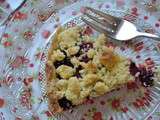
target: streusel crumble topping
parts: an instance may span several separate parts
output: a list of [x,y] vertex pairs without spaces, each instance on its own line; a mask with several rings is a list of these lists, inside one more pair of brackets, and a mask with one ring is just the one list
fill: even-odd
[[[48,90],[47,92],[49,99],[51,109],[55,112],[59,112],[73,107],[84,102],[88,97],[95,97],[103,95],[108,92],[128,82],[134,81],[136,72],[139,72],[138,68],[136,68],[135,64],[128,59],[117,54],[113,48],[107,47],[107,39],[105,35],[101,34],[96,39],[90,36],[81,34],[83,30],[79,27],[73,27],[66,29],[60,28],[56,34],[50,49],[49,50],[48,59],[46,67],[47,71],[49,68],[49,72],[46,72],[47,76],[48,81],[47,82]],[[143,77],[143,73],[141,71],[141,77]],[[130,68],[134,67],[135,71]],[[151,75],[151,73],[147,75]]]

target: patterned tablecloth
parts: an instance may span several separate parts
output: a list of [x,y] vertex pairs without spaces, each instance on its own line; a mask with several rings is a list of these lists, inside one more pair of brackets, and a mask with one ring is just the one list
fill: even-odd
[[[17,56],[23,56],[24,52],[29,46],[24,45],[20,44],[20,46],[16,47],[13,46],[19,44],[15,41],[20,38],[22,42],[32,46],[35,39],[41,39],[42,44],[48,37],[51,33],[52,29],[57,26],[64,21],[78,14],[83,11],[82,5],[91,5],[96,4],[100,10],[101,8],[108,9],[119,9],[139,17],[154,26],[157,31],[160,31],[160,0],[77,0],[57,0],[53,1],[49,0],[28,0],[26,4],[14,15],[14,20],[9,23],[8,27],[3,35],[3,37],[0,43],[0,120],[20,120],[22,119],[12,114],[8,108],[8,104],[6,100],[5,88],[3,86],[4,83],[10,83],[14,78],[10,77],[5,79],[4,70],[5,58],[7,58],[10,53],[6,53],[12,49]],[[30,84],[30,82],[34,83],[40,76],[37,71],[37,63],[41,54],[41,49],[37,48],[34,54],[34,58],[23,58],[19,57],[13,66],[16,67],[23,65],[29,69],[27,76],[30,81],[25,84]],[[52,120],[55,118],[50,117],[49,112],[41,110],[36,115],[31,118],[34,120],[45,119]],[[160,105],[153,114],[149,116],[148,120],[160,120]],[[0,6],[5,7],[3,8],[9,9],[9,6],[6,4],[4,4],[5,0],[0,0]],[[53,26],[49,26],[48,24],[43,24],[49,21],[54,22]],[[77,4],[80,4],[78,8],[73,7]],[[41,117],[43,113],[47,118]],[[72,4],[70,7],[64,8],[64,7],[69,5]],[[157,43],[157,47],[160,47],[160,43]],[[49,19],[49,17],[53,12],[53,14]],[[38,100],[31,98],[36,101]],[[2,10],[0,14],[1,15]]]

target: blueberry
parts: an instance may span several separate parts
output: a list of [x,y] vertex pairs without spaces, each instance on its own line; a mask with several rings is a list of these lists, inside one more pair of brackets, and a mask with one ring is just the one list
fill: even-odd
[[72,102],[69,100],[65,98],[67,97],[64,97],[60,99],[59,98],[58,102],[60,106],[61,107],[65,110],[72,108],[73,108]]
[[80,38],[82,38],[83,37],[83,33],[81,32],[79,32]]
[[79,51],[77,54],[74,55],[77,57],[79,57],[81,55]]
[[82,54],[81,50],[80,50],[73,56],[78,57]]
[[54,64],[55,68],[57,68],[64,63],[61,61],[56,61],[52,64]]
[[64,65],[71,66],[69,67],[73,67],[75,66],[71,63],[70,58],[66,57],[64,60]]
[[67,65],[68,66],[73,67],[75,66],[71,63],[70,58],[66,57],[61,61],[55,61],[54,64],[55,68],[57,68],[62,65]]
[[79,71],[82,70],[82,66],[79,65],[76,69],[75,77],[76,76],[78,78],[82,78],[81,73],[80,75]]
[[60,75],[58,74],[56,74],[56,76],[59,80],[62,79]]
[[153,76],[154,78],[154,74],[153,71],[149,70],[147,72],[146,68],[141,68],[140,71],[139,79],[142,84],[144,87],[153,86],[154,81]]
[[80,58],[80,62],[84,62],[87,63],[90,59],[91,61],[90,57],[89,59],[87,55],[83,55],[81,59]]
[[77,57],[78,57],[82,54],[86,52],[88,52],[89,49],[93,48],[93,43],[89,42],[83,42],[78,46],[80,46],[80,50],[77,52],[78,53],[74,55]]
[[67,57],[67,53],[65,51],[61,50],[61,52],[63,52],[65,56],[65,58],[61,61],[56,61],[53,63],[55,67],[56,68],[57,68],[62,65],[66,65],[72,67],[74,67],[72,63],[71,62],[69,57]]
[[78,78],[82,78],[81,74],[80,73],[76,73],[76,77]]
[[135,76],[136,74],[137,72],[138,74],[139,70],[135,63],[133,62],[132,61],[129,68],[131,75]]
[[63,54],[67,57],[67,53],[63,50],[60,51],[64,53]]
[[130,69],[130,73],[134,76],[137,75],[135,74],[139,72],[140,73],[138,77],[137,78],[141,83],[144,87],[153,86],[154,79],[153,81],[154,74],[153,71],[149,70],[148,71],[145,67],[143,68],[138,68],[134,62],[131,62],[129,69]]
[[82,44],[81,42],[80,49],[82,52],[86,52],[90,49],[93,48],[93,43],[89,42],[83,42]]

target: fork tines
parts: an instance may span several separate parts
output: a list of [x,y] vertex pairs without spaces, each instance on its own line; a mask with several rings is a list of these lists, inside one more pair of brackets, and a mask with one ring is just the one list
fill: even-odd
[[83,21],[90,26],[96,30],[105,34],[113,34],[115,30],[115,29],[117,26],[116,19],[112,16],[110,15],[95,9],[88,7],[86,7],[87,11],[83,14],[86,16],[82,17],[82,19]]

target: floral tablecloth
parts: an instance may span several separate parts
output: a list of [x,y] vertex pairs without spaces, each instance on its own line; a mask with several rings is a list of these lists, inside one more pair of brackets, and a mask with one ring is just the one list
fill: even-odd
[[[38,82],[39,77],[41,77],[40,73],[38,73],[38,64],[41,58],[40,57],[42,52],[40,47],[37,47],[33,54],[34,58],[29,58],[24,56],[27,52],[28,48],[34,44],[37,39],[40,39],[39,43],[45,43],[47,39],[50,35],[52,30],[64,21],[71,18],[75,16],[81,12],[83,12],[83,8],[80,6],[87,5],[96,5],[99,9],[103,8],[108,9],[112,8],[113,9],[119,9],[139,17],[154,26],[157,31],[160,31],[160,0],[77,0],[35,0],[28,0],[26,4],[14,15],[14,19],[10,22],[6,30],[0,43],[0,120],[19,120],[23,119],[14,114],[16,108],[10,110],[8,106],[8,102],[6,99],[5,87],[3,85],[9,84],[13,83],[15,78],[11,77],[13,76],[6,77],[4,73],[5,73],[6,64],[12,64],[12,67],[17,68],[23,66],[27,67],[28,71],[25,75],[24,81],[26,85],[32,84],[32,86]],[[46,119],[50,120],[54,120],[48,111],[45,111],[45,107],[41,107],[36,113],[31,116],[33,120],[42,120]],[[160,105],[152,115],[148,117],[148,120],[160,120]],[[16,54],[16,61],[6,61],[8,56],[10,56],[12,50],[15,56]],[[3,7],[8,8],[7,4],[1,4],[5,1],[0,0],[0,5],[3,5]],[[38,103],[40,100],[36,98],[32,97],[33,101]],[[15,42],[20,38],[23,44]],[[79,4],[79,8],[74,8],[75,4]],[[160,44],[157,42],[157,48],[160,48]],[[70,7],[64,7],[69,5],[72,4]],[[134,118],[130,118],[130,120],[134,120]],[[52,23],[52,26],[47,24]],[[51,13],[53,15],[50,17]],[[19,44],[18,48],[17,44]],[[23,78],[19,78],[19,80]]]

